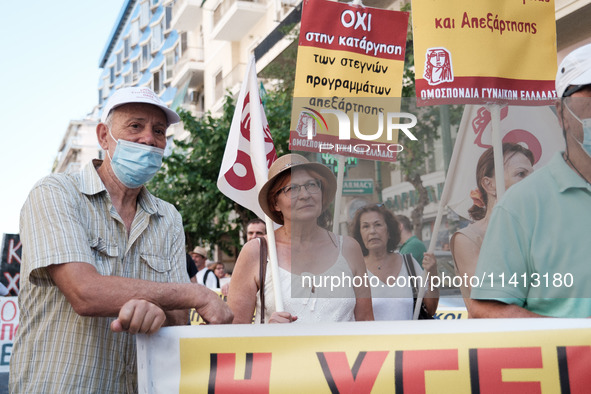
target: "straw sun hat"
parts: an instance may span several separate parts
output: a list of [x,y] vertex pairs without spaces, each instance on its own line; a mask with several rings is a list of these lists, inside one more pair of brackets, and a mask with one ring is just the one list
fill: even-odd
[[336,178],[329,168],[319,163],[313,163],[309,161],[304,157],[298,154],[288,154],[282,156],[275,161],[269,170],[268,176],[268,180],[261,189],[258,197],[260,206],[267,215],[275,222],[279,224],[284,224],[283,218],[280,212],[274,210],[270,205],[271,198],[268,194],[279,176],[286,171],[296,168],[313,171],[321,176],[322,190],[322,211],[326,210],[331,202],[334,200],[337,186]]

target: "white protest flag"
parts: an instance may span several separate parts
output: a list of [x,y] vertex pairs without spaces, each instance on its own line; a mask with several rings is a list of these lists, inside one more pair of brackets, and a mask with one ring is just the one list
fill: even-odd
[[247,68],[244,80],[239,93],[218,178],[217,185],[220,191],[229,198],[255,213],[260,218],[264,219],[264,214],[258,203],[258,193],[263,184],[267,181],[268,169],[277,157],[259,93],[259,85],[257,79],[254,56],[252,56]]
[[[449,192],[443,193],[441,204],[446,205],[459,215],[469,219],[468,210],[473,204],[469,191],[476,189],[476,168],[478,160],[484,151],[492,146],[492,126],[491,113],[486,105],[466,105],[456,140],[445,183],[445,188]],[[519,143],[531,150],[534,156],[534,169],[538,169],[547,163],[556,151],[564,150],[564,141],[559,123],[552,106],[507,106],[500,109],[500,134],[503,142],[510,142]]]

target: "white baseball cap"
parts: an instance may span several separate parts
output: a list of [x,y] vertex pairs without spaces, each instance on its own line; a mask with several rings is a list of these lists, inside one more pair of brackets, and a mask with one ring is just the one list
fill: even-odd
[[111,110],[119,106],[130,103],[145,103],[154,105],[162,109],[166,115],[168,124],[174,124],[179,122],[180,118],[177,113],[166,106],[166,105],[151,89],[143,87],[127,87],[115,91],[108,99],[103,109],[101,117],[101,122],[105,122],[108,115]]
[[[569,86],[583,86],[591,84],[591,43],[578,48],[568,54],[563,60],[558,68],[555,82],[556,86],[556,90],[558,97],[563,97]],[[569,95],[575,92],[574,91],[567,94]]]

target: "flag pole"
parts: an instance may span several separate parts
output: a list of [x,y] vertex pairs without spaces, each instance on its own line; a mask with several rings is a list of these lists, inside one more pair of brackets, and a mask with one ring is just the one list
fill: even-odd
[[[284,311],[283,299],[281,291],[278,264],[276,241],[275,241],[273,221],[265,214],[265,221],[267,232],[269,255],[269,263],[273,280],[273,287],[276,311],[280,312]],[[265,154],[260,154],[253,157],[253,162],[255,170],[255,176],[257,185],[263,185],[267,180],[267,164]],[[260,106],[260,100],[258,83],[255,70],[247,76],[252,79],[249,84],[250,90],[250,106]],[[250,110],[251,122],[251,130],[259,130],[263,131],[263,124],[261,112],[256,110]],[[251,133],[251,140],[255,146],[264,146],[264,140],[263,133]],[[254,70],[256,62],[254,55],[250,59],[250,67]],[[264,289],[259,290],[264,292]]]
[[[278,263],[276,243],[275,239],[274,230],[274,222],[265,214],[265,221],[267,233],[269,253],[269,264],[271,268],[271,272],[273,280],[273,287],[275,302],[275,310],[278,312],[284,312],[284,307],[280,284]],[[260,289],[261,292],[264,292],[264,289]]]
[[496,189],[496,196],[497,202],[501,198],[505,191],[504,176],[504,161],[502,147],[500,119],[500,104],[490,104],[488,108],[491,114],[492,127],[491,134],[493,149]]
[[334,210],[333,219],[333,234],[339,235],[340,233],[339,222],[341,210],[342,194],[343,189],[344,177],[345,157],[341,155],[335,155],[337,159],[337,188],[335,198]]
[[[432,233],[427,253],[433,253],[435,249],[440,226],[442,221],[443,211],[447,204],[451,190],[451,182],[448,182],[448,178],[449,174],[455,174],[457,166],[459,154],[459,146],[464,137],[465,131],[467,128],[465,123],[469,121],[467,116],[463,118],[456,139],[445,181],[443,190],[439,202],[437,214]],[[424,270],[420,284],[423,284],[419,289],[413,315],[413,320],[417,320],[420,312],[422,302],[427,289],[427,280],[428,272]]]

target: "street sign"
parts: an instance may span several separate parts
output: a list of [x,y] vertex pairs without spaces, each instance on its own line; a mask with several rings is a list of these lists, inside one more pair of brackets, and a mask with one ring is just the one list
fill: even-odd
[[343,195],[348,195],[369,194],[373,194],[374,187],[374,183],[373,179],[358,179],[354,180],[344,180],[343,189]]

